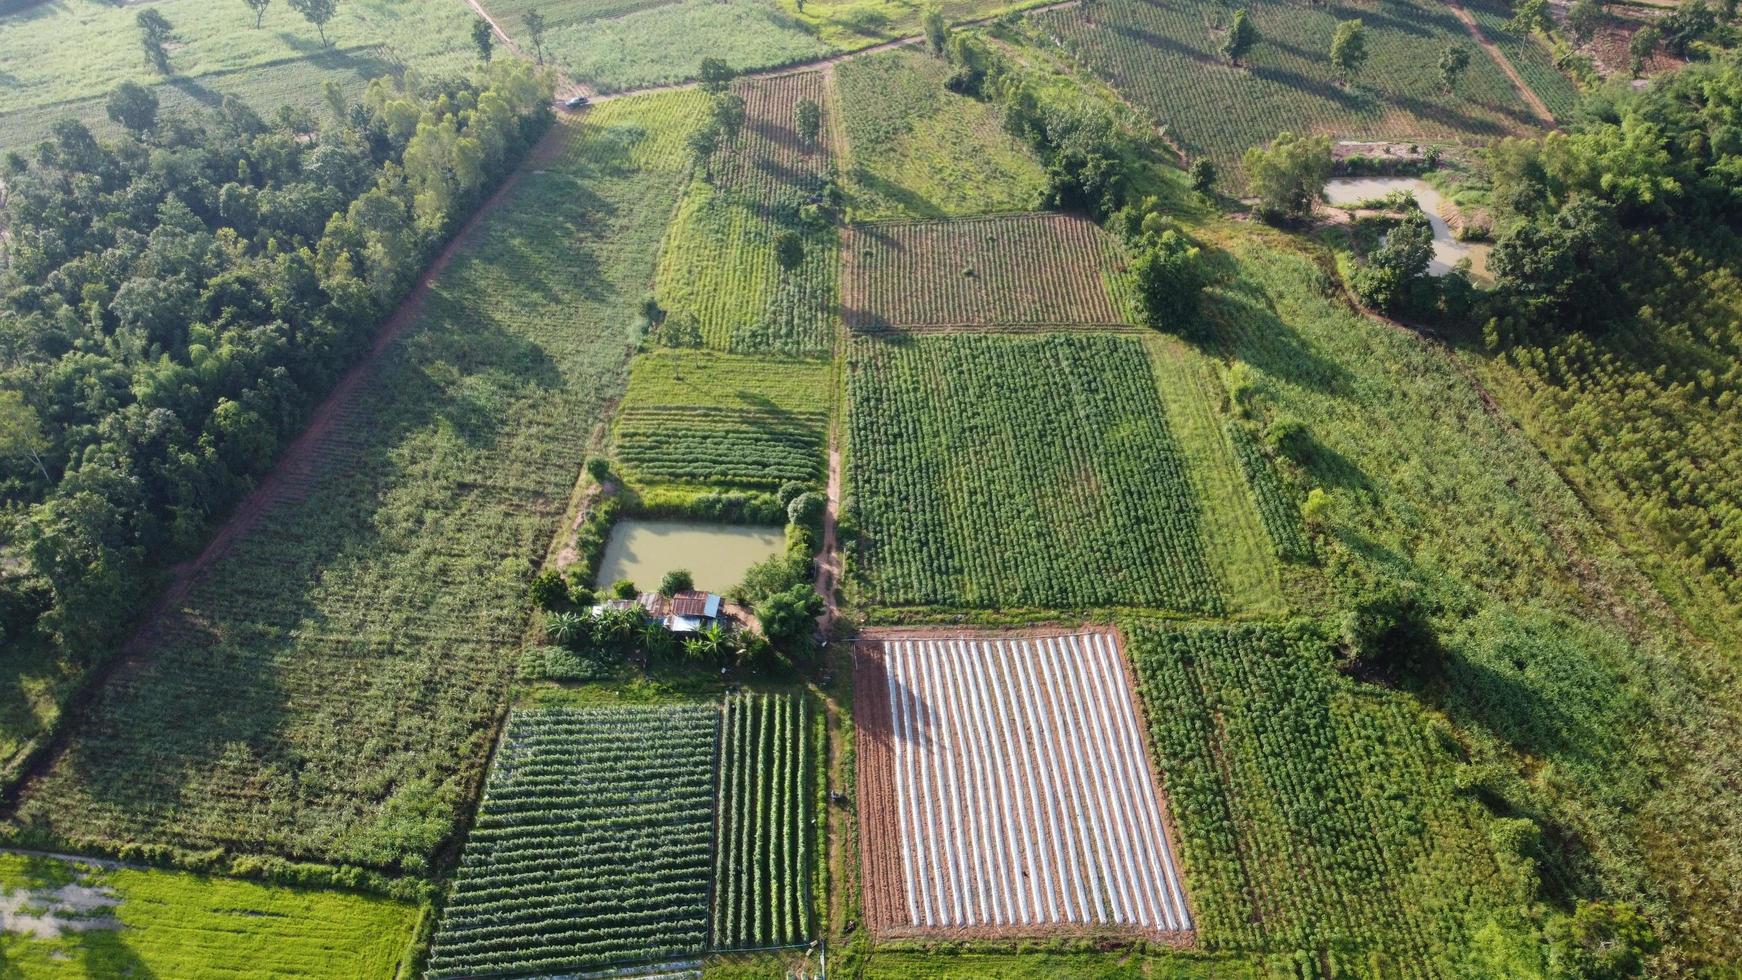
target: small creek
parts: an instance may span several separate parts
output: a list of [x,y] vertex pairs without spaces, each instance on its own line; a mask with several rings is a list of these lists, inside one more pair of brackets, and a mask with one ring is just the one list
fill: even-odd
[[1343,206],[1384,197],[1397,190],[1409,190],[1432,226],[1434,254],[1429,267],[1429,275],[1442,276],[1449,274],[1461,259],[1469,257],[1472,277],[1480,282],[1488,281],[1487,260],[1491,246],[1485,243],[1462,242],[1455,238],[1450,227],[1439,214],[1445,200],[1436,190],[1422,180],[1402,177],[1377,177],[1373,178],[1348,178],[1332,180],[1326,185],[1324,196],[1332,205]]

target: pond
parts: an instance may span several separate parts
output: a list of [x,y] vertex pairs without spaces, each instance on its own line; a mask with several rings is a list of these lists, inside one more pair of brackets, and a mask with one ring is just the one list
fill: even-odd
[[782,528],[679,521],[622,519],[614,525],[597,577],[601,587],[626,577],[646,592],[657,589],[666,572],[679,568],[691,571],[697,589],[722,592],[739,583],[750,566],[785,550],[785,534]]
[[1432,225],[1434,254],[1429,267],[1429,275],[1446,276],[1462,258],[1471,259],[1471,276],[1479,281],[1487,281],[1487,259],[1491,246],[1485,243],[1462,242],[1455,238],[1448,224],[1439,214],[1445,199],[1433,188],[1420,179],[1397,177],[1351,178],[1332,180],[1325,187],[1325,198],[1333,205],[1344,206],[1384,197],[1397,190],[1409,190]]

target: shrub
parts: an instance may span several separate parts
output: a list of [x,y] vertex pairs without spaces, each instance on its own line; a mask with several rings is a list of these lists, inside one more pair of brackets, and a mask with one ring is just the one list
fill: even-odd
[[810,576],[809,559],[779,555],[768,558],[751,566],[740,583],[728,591],[734,601],[748,605],[755,605],[771,595],[789,590],[804,583]]
[[664,575],[659,588],[659,593],[664,596],[669,597],[679,592],[694,590],[693,576],[688,569],[672,569]]
[[603,484],[609,480],[611,475],[610,463],[605,457],[595,455],[587,458],[584,465],[586,473],[597,483]]
[[1192,163],[1189,169],[1189,176],[1193,190],[1201,194],[1207,195],[1213,192],[1214,186],[1218,176],[1217,170],[1213,162],[1206,158],[1200,157]]
[[1266,440],[1273,450],[1298,462],[1304,462],[1310,458],[1312,451],[1312,437],[1306,426],[1300,420],[1285,416],[1276,419],[1266,429]]
[[789,523],[808,528],[814,528],[820,525],[827,503],[826,497],[822,494],[814,491],[808,491],[793,499],[788,505],[787,514]]
[[789,654],[808,647],[810,637],[816,626],[816,619],[824,610],[824,600],[811,585],[801,584],[781,592],[770,595],[754,608],[762,627],[763,634],[774,647]]
[[1399,583],[1388,583],[1373,588],[1360,598],[1343,617],[1340,640],[1344,667],[1354,673],[1395,677],[1399,672],[1430,666],[1437,644],[1430,621],[1430,608],[1415,588]]
[[612,583],[611,590],[612,597],[618,599],[634,599],[638,596],[639,591],[635,583],[627,578],[621,578]]
[[783,511],[788,508],[793,500],[811,488],[807,484],[797,481],[790,481],[781,485],[775,495]]
[[529,588],[529,595],[533,603],[539,608],[547,610],[557,610],[567,605],[572,600],[569,586],[560,573],[554,570],[546,570],[539,573],[532,581]]
[[1174,231],[1165,231],[1157,237],[1146,236],[1146,246],[1131,264],[1132,291],[1138,319],[1147,326],[1182,333],[1197,325],[1205,277],[1202,269],[1199,249],[1190,245]]
[[1251,189],[1259,199],[1258,212],[1260,217],[1273,222],[1298,220],[1310,214],[1330,175],[1332,162],[1329,136],[1324,135],[1303,137],[1283,132],[1267,147],[1254,147],[1248,150],[1243,161]]

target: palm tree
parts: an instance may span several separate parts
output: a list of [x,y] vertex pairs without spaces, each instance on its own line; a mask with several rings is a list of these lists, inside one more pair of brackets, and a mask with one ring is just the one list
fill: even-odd
[[697,637],[706,655],[711,657],[723,664],[734,651],[736,636],[716,622],[710,624],[698,632]]
[[672,635],[663,623],[655,620],[644,620],[637,629],[637,636],[643,648],[651,655],[659,655],[668,652]]
[[697,636],[690,636],[683,641],[683,650],[686,657],[696,660],[705,659],[708,654],[708,645],[703,639]]
[[634,636],[643,618],[638,607],[606,610],[601,616],[599,621],[600,631],[615,641],[624,642]]

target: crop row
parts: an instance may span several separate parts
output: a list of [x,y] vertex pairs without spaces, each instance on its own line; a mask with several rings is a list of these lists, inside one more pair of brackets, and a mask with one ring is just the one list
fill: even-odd
[[622,412],[614,429],[614,454],[634,476],[646,481],[679,481],[738,487],[776,487],[786,481],[811,482],[821,477],[827,418],[820,413],[791,414],[775,411],[711,409],[635,409]]
[[1330,665],[1326,641],[1306,626],[1240,626],[1185,628],[1144,622],[1127,632],[1167,793],[1176,816],[1202,938],[1212,948],[1303,951],[1316,959],[1331,951],[1355,954],[1393,976],[1436,976],[1444,954],[1467,934],[1466,912],[1501,900],[1493,850],[1470,800],[1458,798],[1429,768],[1445,764],[1425,738],[1420,711],[1397,698],[1362,696]]
[[[1106,0],[1035,15],[1038,27],[1164,127],[1187,150],[1233,167],[1247,147],[1273,139],[1280,131],[1333,131],[1344,137],[1470,141],[1522,133],[1537,126],[1537,119],[1495,63],[1477,52],[1454,94],[1443,93],[1434,66],[1447,46],[1474,42],[1450,8],[1421,0],[1393,0],[1382,7],[1318,6],[1272,0],[1244,5],[1260,38],[1236,67],[1218,50],[1234,7],[1215,0],[1182,0],[1165,4],[1142,0]],[[1340,83],[1328,54],[1337,22],[1356,16],[1364,22],[1369,59],[1351,86]]]
[[1124,308],[1114,293],[1124,259],[1116,240],[1083,216],[1064,214],[1028,214],[950,221],[855,225],[845,245],[843,310],[849,326],[859,331],[956,326],[1125,324]]
[[713,841],[714,759],[720,713],[710,705],[658,707],[558,709],[514,713],[509,722],[431,952],[429,977],[442,978],[493,972],[560,972],[701,952],[707,937],[708,870]]
[[1285,561],[1303,562],[1312,560],[1314,555],[1311,542],[1307,535],[1299,506],[1290,499],[1275,468],[1274,463],[1247,428],[1230,420],[1226,425],[1227,434],[1247,484],[1257,505],[1260,520],[1279,558]]
[[557,133],[573,135],[566,153],[522,177],[508,197],[467,235],[404,336],[368,366],[365,381],[336,400],[331,419],[267,505],[145,642],[147,654],[104,686],[69,737],[68,753],[29,788],[17,811],[23,822],[74,847],[144,841],[396,868],[419,866],[457,822],[457,802],[482,779],[489,730],[511,682],[531,560],[542,556],[586,453],[588,433],[628,368],[622,325],[633,320],[682,176],[638,165],[656,144],[682,146],[698,95],[681,93],[603,104]]
[[849,371],[851,480],[857,528],[856,583],[872,601],[897,605],[1037,606],[1140,605],[1184,611],[1219,612],[1221,590],[1205,558],[1201,509],[1158,393],[1148,353],[1136,337],[1080,333],[1021,336],[927,334],[897,343],[863,337],[852,342]]
[[744,695],[727,700],[717,822],[718,834],[713,921],[714,946],[733,949],[793,944],[807,939],[814,928],[810,887],[812,854],[811,760],[808,705],[803,697]]

